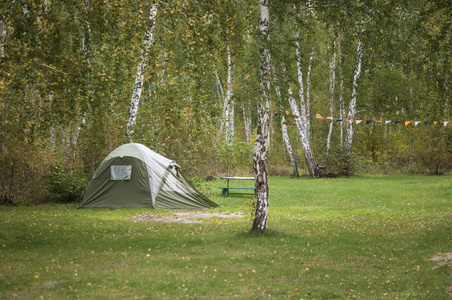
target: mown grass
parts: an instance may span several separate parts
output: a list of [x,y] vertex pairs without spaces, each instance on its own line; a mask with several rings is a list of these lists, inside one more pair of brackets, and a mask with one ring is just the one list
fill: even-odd
[[243,212],[246,217],[232,219],[212,218],[193,224],[153,222],[133,222],[132,217],[139,215],[170,215],[172,211],[141,209],[91,209],[77,210],[75,205],[45,205],[25,207],[0,207],[0,299],[259,299],[263,298],[286,299],[450,299],[452,292],[452,262],[441,266],[429,259],[440,253],[452,253],[452,175],[438,177],[428,176],[371,176],[315,180],[307,178],[295,179],[270,177],[270,196],[269,229],[263,236],[256,237],[249,233],[252,220],[249,215],[251,198],[246,196],[221,197],[219,187],[225,184],[219,180],[205,183],[201,188],[209,197],[221,206],[208,212]]

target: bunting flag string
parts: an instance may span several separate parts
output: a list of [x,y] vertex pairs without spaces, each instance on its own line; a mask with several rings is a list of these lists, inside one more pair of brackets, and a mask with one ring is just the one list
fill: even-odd
[[[410,120],[400,121],[384,120],[386,121],[380,120],[375,120],[353,119],[338,118],[328,117],[324,117],[319,114],[316,114],[314,118],[310,115],[302,115],[299,117],[306,118],[311,118],[327,120],[331,120],[339,122],[354,122],[357,124],[364,122],[367,124],[369,124],[373,122],[376,123],[383,123],[386,125],[390,124],[394,124],[397,125],[401,123],[407,126],[411,124],[413,124],[415,128],[416,127],[420,124],[422,123],[426,126],[431,125],[443,124],[445,128],[448,125],[449,121],[424,121]],[[280,113],[274,113],[275,118],[276,117],[280,115]],[[286,115],[290,115],[290,112],[286,111],[285,112]]]

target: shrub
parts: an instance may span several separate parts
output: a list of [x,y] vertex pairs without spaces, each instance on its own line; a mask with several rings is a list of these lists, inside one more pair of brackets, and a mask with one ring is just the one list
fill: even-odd
[[451,149],[452,141],[452,133],[447,131],[443,128],[432,127],[425,129],[425,134],[421,136],[417,142],[415,149],[415,156],[418,164],[426,170],[430,175],[439,175],[447,173],[448,171],[452,169],[452,153]]
[[82,200],[84,191],[87,185],[88,181],[87,177],[75,172],[67,172],[60,166],[55,166],[51,168],[50,176],[48,174],[49,184],[48,189],[50,194],[52,195],[54,201],[59,203],[78,202]]

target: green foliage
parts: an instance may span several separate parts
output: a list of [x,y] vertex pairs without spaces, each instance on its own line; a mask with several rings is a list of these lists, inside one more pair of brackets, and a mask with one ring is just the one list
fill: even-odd
[[60,166],[53,166],[50,173],[47,177],[49,181],[48,186],[49,193],[53,197],[53,201],[59,203],[81,202],[84,192],[86,188],[89,181],[86,176],[83,176],[83,174],[78,174],[74,172],[69,172]]
[[416,140],[415,155],[420,166],[430,174],[433,175],[442,175],[452,170],[452,131],[445,132],[447,131],[443,128],[434,127],[430,128],[424,128],[423,132],[424,134],[419,136]]
[[[9,1],[0,12],[0,183],[2,202],[36,203],[47,201],[48,195],[42,191],[42,181],[56,161],[89,177],[104,157],[117,146],[128,141],[125,128],[135,74],[143,44],[144,35],[151,25],[148,16],[151,2],[138,1]],[[259,88],[260,69],[257,51],[258,1],[170,1],[159,2],[153,43],[149,51],[134,140],[178,162],[190,178],[202,178],[208,175],[251,174],[253,137],[245,144],[243,106],[256,125],[257,102],[261,99]],[[287,93],[290,85],[298,103],[297,67],[295,61],[294,33],[298,32],[305,82],[309,56],[314,47],[314,58],[311,73],[311,112],[327,116],[329,112],[329,64],[338,36],[342,39],[341,59],[337,66],[334,117],[339,116],[339,109],[346,109],[351,93],[358,33],[364,41],[364,64],[358,90],[358,118],[441,121],[450,119],[451,58],[450,5],[444,1],[335,1],[320,1],[308,9],[297,1],[270,1],[272,65],[276,68],[283,102],[271,105],[272,113],[288,110]],[[418,129],[386,127],[376,124],[371,131],[369,126],[356,126],[351,173],[444,173],[449,171],[450,125],[436,134]],[[228,45],[234,66],[235,139],[231,145],[223,143],[219,130],[223,99],[218,85],[226,86]],[[290,175],[290,163],[279,136],[279,119],[274,119],[268,168],[271,174]],[[312,144],[318,163],[322,164],[325,157],[328,122],[312,122]],[[341,174],[344,154],[341,148],[339,124],[335,123],[327,173]],[[304,170],[304,161],[293,120],[288,117],[288,127],[300,170]],[[343,80],[343,106],[339,107],[340,72]],[[281,63],[285,63],[287,72],[282,72]]]
[[217,172],[218,172],[227,176],[251,174],[252,172],[253,150],[252,145],[242,141],[234,140],[230,143],[224,142],[217,145],[217,147],[214,159],[217,160],[218,168]]

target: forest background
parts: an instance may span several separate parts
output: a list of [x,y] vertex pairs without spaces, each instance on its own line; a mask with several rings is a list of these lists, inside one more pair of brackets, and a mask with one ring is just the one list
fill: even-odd
[[[30,203],[74,201],[79,198],[95,169],[106,155],[117,146],[131,141],[144,144],[159,153],[178,162],[191,180],[221,175],[253,174],[253,144],[256,139],[258,104],[262,101],[260,65],[259,2],[238,0],[187,1],[89,0],[12,0],[0,6],[0,203]],[[269,149],[267,153],[269,175],[289,176],[318,175],[309,165],[325,166],[328,174],[343,175],[370,173],[419,173],[444,174],[452,168],[452,134],[450,94],[451,79],[452,1],[319,0],[315,1],[270,1],[269,40],[272,67],[270,101],[266,103],[270,118]]]

